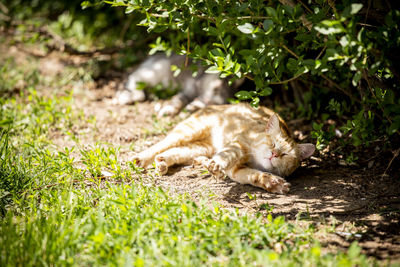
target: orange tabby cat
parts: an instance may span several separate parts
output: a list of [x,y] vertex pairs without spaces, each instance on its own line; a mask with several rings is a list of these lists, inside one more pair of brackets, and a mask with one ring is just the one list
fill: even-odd
[[227,175],[233,180],[243,184],[251,184],[274,193],[288,193],[290,185],[282,177],[289,175],[299,166],[301,161],[313,154],[316,147],[312,144],[297,144],[291,137],[288,129],[282,118],[268,108],[262,107],[256,109],[247,104],[239,104],[235,105],[223,105],[206,107],[180,123],[167,135],[165,139],[135,156],[136,163],[145,168],[154,161],[156,168],[160,174],[166,174],[169,166],[176,164],[186,164],[199,163],[206,167],[210,173],[217,177]]

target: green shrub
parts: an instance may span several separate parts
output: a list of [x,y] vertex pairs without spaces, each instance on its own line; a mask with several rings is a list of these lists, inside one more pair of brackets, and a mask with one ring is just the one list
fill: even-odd
[[[206,1],[200,0],[182,1],[178,0],[168,1],[155,0],[137,1],[109,0],[101,2],[120,7],[125,7],[125,12],[135,16],[140,13],[145,17],[140,23],[150,33],[160,36],[152,50],[174,51],[203,61],[208,67],[207,72],[219,73],[221,77],[248,78],[254,81],[256,90],[239,92],[236,96],[241,100],[248,100],[257,107],[261,98],[269,95],[280,86],[296,81],[302,83],[309,90],[300,92],[304,95],[313,92],[300,107],[312,118],[320,117],[324,113],[339,116],[326,108],[335,101],[347,109],[345,114],[353,118],[343,122],[350,143],[356,146],[362,144],[366,145],[377,136],[399,134],[400,120],[400,112],[398,60],[393,51],[397,51],[400,43],[400,11],[388,8],[386,1],[341,1],[331,2],[316,0],[305,3],[289,1]],[[88,5],[90,1],[84,1],[83,6]],[[307,106],[311,107],[309,113]]]

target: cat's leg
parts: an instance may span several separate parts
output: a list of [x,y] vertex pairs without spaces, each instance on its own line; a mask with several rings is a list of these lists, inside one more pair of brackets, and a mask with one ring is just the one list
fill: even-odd
[[171,133],[167,135],[164,139],[145,150],[133,156],[131,160],[136,162],[137,165],[145,168],[151,164],[153,162],[156,155],[161,153],[169,149],[174,147],[179,146],[184,138],[184,136],[171,132]]
[[186,98],[186,96],[182,93],[178,93],[178,94],[172,97],[171,100],[165,102],[161,107],[157,107],[158,110],[156,110],[158,118],[159,117],[168,116],[172,116],[178,114],[182,109],[190,100]]
[[186,105],[194,100],[199,94],[197,84],[197,78],[192,77],[192,72],[187,70],[178,77],[180,81],[181,86],[182,90],[169,101],[157,112],[159,117],[166,115],[175,115],[179,113]]
[[185,107],[187,111],[192,112],[194,112],[205,107],[207,104],[199,98],[195,98],[194,100]]
[[226,171],[227,175],[233,180],[242,184],[250,184],[264,189],[269,192],[276,193],[284,194],[288,192],[290,188],[290,184],[283,178],[273,174],[266,172],[264,172],[244,166],[237,165],[230,169]]
[[198,123],[198,119],[195,117],[191,117],[180,123],[161,141],[155,144],[149,148],[135,155],[132,159],[132,161],[135,160],[138,165],[142,167],[146,167],[153,162],[155,156],[171,148],[185,146],[199,140],[205,140],[210,131],[208,131],[209,125],[206,123]]
[[247,162],[247,155],[245,146],[241,145],[241,142],[235,141],[226,146],[216,154],[212,158],[205,167],[209,170],[209,172],[217,178],[220,178],[226,174],[225,171],[229,169],[233,166],[242,162]]
[[214,153],[213,148],[210,144],[205,143],[201,142],[195,142],[195,143],[184,145],[186,146],[171,148],[155,156],[155,164],[156,168],[160,175],[166,174],[169,166],[176,164],[190,163],[202,161],[207,159]]
[[113,104],[124,105],[132,104],[136,102],[141,102],[145,100],[146,96],[145,97],[145,92],[142,90],[133,89],[131,90],[123,89],[125,90],[117,91],[117,92],[115,97],[112,102]]

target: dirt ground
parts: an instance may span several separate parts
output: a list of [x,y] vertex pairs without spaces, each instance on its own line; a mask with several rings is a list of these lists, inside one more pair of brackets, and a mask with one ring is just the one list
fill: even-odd
[[[241,185],[229,179],[217,180],[213,178],[200,166],[178,166],[170,169],[168,175],[152,178],[149,174],[145,181],[160,186],[173,194],[185,193],[195,200],[202,196],[207,196],[227,209],[237,209],[241,212],[252,213],[260,212],[266,214],[270,212],[274,216],[283,215],[290,221],[313,224],[317,231],[316,236],[324,246],[330,250],[345,249],[354,241],[358,241],[364,252],[379,259],[400,262],[400,177],[398,172],[399,160],[390,152],[380,152],[381,143],[372,146],[370,150],[359,153],[359,161],[355,164],[346,164],[343,160],[328,153],[324,156],[317,153],[307,161],[287,179],[291,184],[291,191],[286,195],[277,195],[249,185]],[[120,159],[124,164],[129,161],[134,152],[138,152],[160,140],[173,125],[189,114],[183,113],[172,119],[168,118],[156,119],[154,115],[155,101],[150,101],[129,106],[115,106],[110,103],[121,81],[122,76],[98,81],[94,84],[74,84],[74,105],[83,111],[86,117],[92,116],[96,118],[97,131],[91,132],[90,127],[81,126],[76,131],[81,144],[90,146],[99,142],[120,148]],[[74,62],[74,58],[65,59],[65,55],[51,53],[47,55],[34,56],[40,63],[42,75],[62,75],[63,69],[68,63]],[[310,123],[289,120],[288,125],[307,141],[313,141],[310,137]],[[68,136],[54,132],[54,143],[59,147],[74,146],[75,142]],[[7,49],[8,54],[14,53],[21,56],[21,48],[10,45]]]
[[[195,200],[202,196],[212,196],[213,200],[228,209],[238,209],[243,212],[254,213],[258,212],[265,213],[271,212],[275,216],[282,215],[291,221],[306,221],[315,225],[319,241],[330,249],[346,248],[354,241],[358,241],[366,254],[382,259],[400,260],[400,176],[393,171],[388,175],[382,176],[388,164],[387,158],[374,158],[374,165],[368,168],[368,162],[354,165],[346,165],[334,158],[314,156],[287,179],[291,184],[291,191],[286,195],[273,194],[249,185],[241,185],[227,178],[219,180],[213,178],[200,166],[179,166],[170,169],[167,175],[150,179],[151,183],[161,187],[172,193],[186,193]],[[155,103],[149,102],[139,103],[134,106],[111,106],[108,98],[89,100],[81,106],[86,114],[96,116],[98,128],[104,129],[92,140],[87,140],[87,144],[95,142],[108,142],[115,146],[121,146],[121,160],[127,163],[134,152],[140,151],[162,139],[165,135],[157,131],[158,125],[154,125],[153,111]],[[163,118],[161,123],[171,128],[169,118]],[[95,95],[105,93],[98,91],[91,91]],[[184,114],[174,122],[188,115]],[[370,154],[370,159],[377,155]]]

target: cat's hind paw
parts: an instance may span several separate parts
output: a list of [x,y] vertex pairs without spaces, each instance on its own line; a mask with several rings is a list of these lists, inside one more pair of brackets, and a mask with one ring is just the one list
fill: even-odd
[[138,167],[143,167],[142,162],[140,159],[138,155],[134,155],[130,160],[132,162]]
[[157,172],[161,175],[165,175],[168,171],[168,166],[166,162],[165,163],[165,158],[161,156],[157,156],[155,159],[155,165]]
[[140,152],[139,154],[135,154],[130,160],[132,163],[133,161],[135,165],[142,168],[146,168],[150,163],[150,160],[140,155]]

